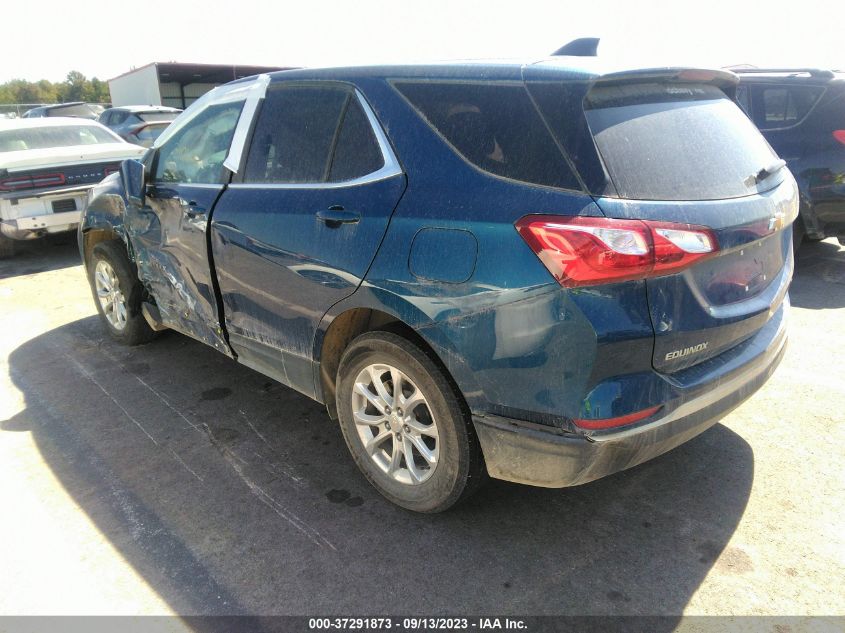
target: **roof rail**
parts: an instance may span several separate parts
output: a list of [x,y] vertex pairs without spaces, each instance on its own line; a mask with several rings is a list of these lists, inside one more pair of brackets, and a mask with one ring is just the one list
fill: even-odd
[[552,53],[552,56],[568,56],[591,57],[597,56],[597,50],[600,38],[586,37],[576,39],[571,41]]
[[813,68],[736,68],[738,69],[730,69],[737,74],[808,74],[813,77],[828,79],[836,77],[833,71],[825,69]]

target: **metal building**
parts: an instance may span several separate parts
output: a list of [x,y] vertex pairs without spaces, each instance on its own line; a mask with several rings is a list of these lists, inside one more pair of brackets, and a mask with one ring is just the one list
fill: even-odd
[[282,67],[207,64],[167,62],[153,62],[144,66],[131,70],[108,81],[112,106],[135,105],[161,105],[175,107],[184,109],[201,96],[215,87],[236,79],[252,75],[286,69]]

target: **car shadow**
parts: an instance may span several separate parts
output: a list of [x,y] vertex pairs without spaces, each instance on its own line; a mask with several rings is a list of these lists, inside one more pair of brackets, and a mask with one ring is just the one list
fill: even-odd
[[798,307],[812,309],[835,309],[845,307],[845,247],[840,246],[834,238],[823,241],[803,243],[796,258],[794,275],[790,291],[790,297],[792,304]]
[[10,258],[0,260],[0,280],[20,276],[57,270],[79,265],[81,260],[75,238],[77,233],[73,232],[45,238],[18,242],[15,246],[15,254]]
[[493,480],[466,504],[441,515],[415,515],[389,504],[372,489],[353,465],[337,425],[329,420],[322,406],[180,335],[168,334],[145,346],[129,349],[104,338],[96,317],[88,317],[53,330],[23,344],[10,355],[10,376],[25,398],[26,408],[0,425],[3,432],[31,432],[45,463],[101,532],[175,612],[182,614],[398,614],[669,615],[657,628],[669,630],[709,571],[723,558],[742,561],[743,551],[724,551],[747,505],[754,475],[753,450],[741,437],[721,424],[666,455],[631,470],[576,488],[547,491]]

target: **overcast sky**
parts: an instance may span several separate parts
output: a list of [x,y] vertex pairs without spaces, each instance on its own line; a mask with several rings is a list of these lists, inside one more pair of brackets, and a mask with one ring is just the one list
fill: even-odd
[[687,64],[709,66],[749,63],[758,65],[811,66],[845,69],[845,53],[840,16],[831,0],[773,1],[708,1],[648,2],[644,0],[582,0],[575,2],[506,1],[372,0],[273,2],[261,0],[196,1],[180,0],[135,2],[77,0],[67,3],[4,2],[0,48],[0,82],[13,78],[62,80],[71,69],[104,80],[153,61],[308,66],[494,57],[536,58],[547,54],[574,37],[601,36],[600,56],[616,61],[621,58],[642,65]]

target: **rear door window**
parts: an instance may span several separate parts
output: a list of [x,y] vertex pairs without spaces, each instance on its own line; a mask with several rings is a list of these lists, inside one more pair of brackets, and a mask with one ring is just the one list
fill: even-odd
[[459,155],[480,169],[495,175],[523,182],[567,189],[580,189],[579,183],[536,109],[522,83],[460,82],[402,82],[394,82],[395,87]]
[[[591,90],[585,101],[587,120],[605,166],[620,197],[632,199],[663,200],[710,200],[745,196],[759,191],[753,178],[762,168],[770,166],[777,157],[751,121],[719,88],[708,85],[682,84],[643,84],[597,87]],[[774,187],[781,180],[773,176],[766,184]]]
[[343,182],[360,178],[378,170],[383,166],[384,160],[370,123],[353,90],[340,86],[304,86],[288,85],[269,91],[260,114],[248,155],[244,179],[246,183],[314,184],[326,182]]
[[815,104],[822,93],[822,88],[807,86],[792,86],[790,87],[762,87],[759,92],[762,106],[755,119],[761,129],[771,129],[792,126],[803,120]]

